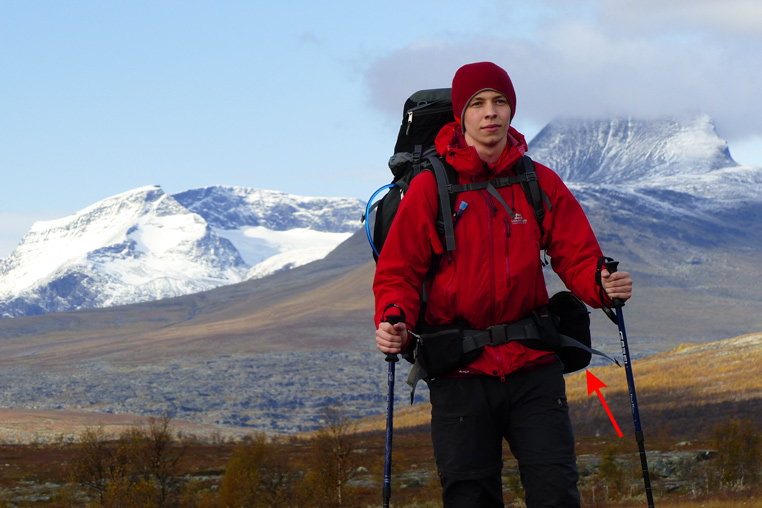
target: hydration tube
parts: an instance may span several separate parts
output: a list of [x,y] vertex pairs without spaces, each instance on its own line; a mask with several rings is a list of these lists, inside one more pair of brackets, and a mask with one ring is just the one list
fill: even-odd
[[396,186],[393,182],[384,186],[378,189],[371,197],[366,206],[365,217],[365,225],[366,235],[371,247],[377,257],[381,254],[377,249],[373,241],[372,235],[370,229],[370,213],[373,208],[377,207],[377,204],[374,204],[374,200],[379,194],[385,190],[389,189]]

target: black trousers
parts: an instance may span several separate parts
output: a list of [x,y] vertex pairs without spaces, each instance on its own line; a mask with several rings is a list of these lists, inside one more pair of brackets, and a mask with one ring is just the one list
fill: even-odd
[[502,440],[506,439],[518,463],[522,483],[526,492],[526,507],[579,508],[580,500],[577,488],[578,474],[574,449],[574,438],[568,412],[562,366],[556,363],[536,370],[514,373],[504,378],[485,376],[457,378],[442,377],[428,380],[432,410],[432,438],[435,457],[443,488],[442,496],[445,508],[503,507],[501,478],[502,462]]

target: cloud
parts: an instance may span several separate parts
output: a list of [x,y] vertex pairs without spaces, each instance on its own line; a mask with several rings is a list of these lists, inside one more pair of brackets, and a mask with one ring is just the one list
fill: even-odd
[[709,31],[718,34],[725,34],[735,37],[748,37],[757,38],[762,37],[762,5],[756,0],[725,0],[721,2],[714,0],[693,0],[689,1],[673,0],[627,0],[616,2],[608,2],[601,0],[597,2],[603,22],[611,22],[620,28],[635,27],[642,32],[649,26],[652,30],[673,32],[690,31]]
[[[508,69],[518,91],[517,116],[531,123],[544,124],[558,116],[601,117],[626,115],[646,117],[706,113],[713,117],[725,138],[738,138],[762,135],[762,103],[759,99],[759,85],[762,81],[762,53],[758,44],[748,44],[762,34],[762,9],[753,2],[737,0],[719,4],[708,1],[689,2],[646,0],[617,2],[618,10],[609,7],[610,2],[582,1],[586,8],[574,12],[556,1],[548,0],[547,5],[559,5],[556,15],[548,18],[529,35],[433,38],[398,49],[372,62],[366,69],[365,78],[374,105],[390,114],[399,116],[404,99],[416,89],[449,86],[453,74],[460,65],[473,61],[492,60]],[[735,18],[745,15],[756,21],[750,23]]]

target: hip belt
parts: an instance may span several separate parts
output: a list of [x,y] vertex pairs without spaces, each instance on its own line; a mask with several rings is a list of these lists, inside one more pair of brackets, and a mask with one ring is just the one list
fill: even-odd
[[410,348],[403,356],[414,364],[407,381],[411,388],[411,405],[418,380],[447,374],[476,360],[485,346],[497,346],[516,341],[531,349],[555,352],[563,362],[565,373],[577,371],[588,365],[593,355],[601,356],[619,365],[619,363],[604,353],[592,348],[589,327],[589,313],[583,302],[569,292],[562,292],[555,295],[547,307],[541,307],[523,319],[512,323],[495,325],[482,330],[450,325],[430,333],[412,334],[415,339],[414,347]]

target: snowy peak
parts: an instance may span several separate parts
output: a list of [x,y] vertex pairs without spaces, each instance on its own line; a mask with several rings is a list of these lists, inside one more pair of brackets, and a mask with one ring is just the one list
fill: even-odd
[[363,205],[359,200],[339,198],[320,198],[302,197],[279,192],[248,188],[225,186],[214,186],[186,191],[173,196],[179,203],[201,216],[214,228],[229,229],[238,229],[244,226],[265,228],[272,231],[283,231],[300,228],[318,231],[352,233],[359,227],[357,209]]
[[339,198],[303,197],[274,191],[230,186],[214,186],[185,191],[172,196],[182,205],[204,218],[219,236],[230,240],[236,247],[245,261],[251,268],[245,279],[260,278],[279,271],[296,267],[323,258],[339,244],[361,227],[360,218],[366,204],[357,199]]
[[61,219],[36,223],[10,256],[0,262],[0,315],[11,316],[52,312],[84,307],[99,307],[150,300],[203,290],[239,280],[248,269],[232,244],[214,233],[200,216],[189,211],[155,185],[141,188],[105,199],[72,215]]
[[[167,205],[164,192],[159,187],[151,186],[141,188],[105,199],[74,214],[60,219],[36,222],[11,255],[0,264],[0,273],[6,279],[11,273],[16,280],[15,289],[22,289],[28,287],[38,280],[46,278],[57,271],[60,266],[70,263],[81,263],[89,257],[96,259],[100,256],[107,256],[105,249],[116,250],[123,248],[130,248],[127,236],[129,231],[135,231],[139,219],[146,216],[150,209],[157,210],[162,202]],[[3,286],[7,286],[7,280],[3,280]],[[162,210],[166,216],[168,210]]]
[[717,135],[711,118],[705,115],[644,120],[628,118],[603,121],[581,120],[562,120],[551,123],[530,142],[528,154],[535,160],[552,168],[561,176],[590,217],[600,217],[595,230],[613,238],[622,238],[620,228],[628,227],[632,237],[641,236],[665,239],[678,239],[681,245],[675,250],[694,249],[702,256],[701,251],[711,247],[733,245],[745,248],[762,244],[762,232],[758,218],[762,216],[762,168],[736,164],[731,157],[726,142]]
[[158,186],[147,186],[107,198],[67,217],[35,223],[11,255],[0,261],[0,317],[12,317],[94,307],[101,307],[149,301],[203,291],[302,265],[323,257],[360,227],[359,218],[365,205],[358,200],[322,198],[302,198],[281,193],[234,187],[213,187],[188,191],[171,197]]
[[732,159],[726,142],[717,135],[712,119],[707,114],[688,117],[641,120],[632,118],[621,118],[610,120],[558,120],[547,125],[530,143],[529,156],[557,171],[567,183],[633,183],[661,177],[699,175],[737,165]]

